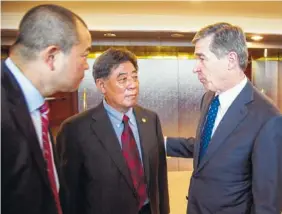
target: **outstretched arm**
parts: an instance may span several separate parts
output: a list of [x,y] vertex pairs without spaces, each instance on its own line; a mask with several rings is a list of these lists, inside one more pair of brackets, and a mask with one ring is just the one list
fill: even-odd
[[186,138],[177,138],[167,137],[166,140],[166,152],[168,156],[175,157],[189,158],[193,158],[194,149],[195,139],[194,137]]

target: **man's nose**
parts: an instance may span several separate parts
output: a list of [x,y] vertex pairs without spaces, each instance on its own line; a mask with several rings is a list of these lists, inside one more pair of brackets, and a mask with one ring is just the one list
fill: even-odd
[[128,83],[128,88],[133,89],[134,89],[138,86],[139,82],[138,79],[130,78],[129,77],[127,81]]
[[193,72],[196,73],[200,71],[200,69],[199,60],[197,60],[193,69]]
[[86,61],[84,64],[84,71],[88,70],[89,69],[89,65]]

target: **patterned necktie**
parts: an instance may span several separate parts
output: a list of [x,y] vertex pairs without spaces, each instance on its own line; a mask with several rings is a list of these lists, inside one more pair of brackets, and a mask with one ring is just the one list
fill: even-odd
[[144,173],[136,143],[131,129],[128,123],[129,118],[127,117],[129,116],[124,115],[123,117],[124,129],[121,136],[122,148],[123,155],[125,159],[130,172],[134,187],[138,195],[139,203],[139,209],[142,207],[147,197],[145,180]]
[[199,164],[200,162],[206,152],[207,149],[210,141],[211,140],[212,132],[217,114],[219,105],[220,105],[219,99],[217,94],[217,96],[215,96],[210,105],[210,107],[207,115],[206,118],[205,124],[202,132],[201,139],[200,149],[199,160]]
[[59,195],[57,189],[55,178],[54,169],[55,171],[54,166],[52,160],[51,145],[50,147],[49,137],[48,133],[49,133],[48,129],[49,125],[49,120],[48,116],[49,110],[48,104],[45,100],[45,102],[40,108],[42,126],[42,130],[43,150],[43,155],[46,163],[47,169],[48,177],[53,194],[58,214],[62,214],[62,211],[60,203]]

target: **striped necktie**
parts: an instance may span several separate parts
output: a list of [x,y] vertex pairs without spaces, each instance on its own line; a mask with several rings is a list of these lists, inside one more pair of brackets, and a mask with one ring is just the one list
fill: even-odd
[[42,130],[43,150],[43,155],[46,163],[47,169],[48,177],[52,191],[54,198],[58,214],[62,214],[62,211],[59,196],[57,189],[54,171],[53,159],[52,158],[51,145],[49,139],[49,119],[48,114],[50,110],[48,104],[45,100],[45,102],[40,108],[42,126]]

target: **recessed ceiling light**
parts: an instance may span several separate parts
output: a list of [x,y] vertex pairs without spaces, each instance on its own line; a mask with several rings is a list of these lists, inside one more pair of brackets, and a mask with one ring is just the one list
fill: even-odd
[[251,39],[255,41],[259,41],[263,39],[263,37],[259,35],[255,35],[251,36]]
[[116,34],[112,33],[105,33],[104,36],[107,37],[116,37]]
[[175,38],[179,38],[184,37],[184,34],[176,33],[172,34],[171,33],[171,37]]

